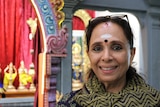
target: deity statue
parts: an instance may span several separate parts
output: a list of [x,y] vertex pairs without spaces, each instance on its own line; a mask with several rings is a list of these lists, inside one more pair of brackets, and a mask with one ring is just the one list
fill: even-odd
[[4,77],[3,84],[5,89],[8,90],[15,90],[15,88],[13,84],[14,81],[17,75],[17,71],[15,67],[12,62],[8,65],[7,66],[4,70]]
[[81,48],[80,44],[76,43],[75,42],[72,46],[72,58],[73,56],[72,61],[72,67],[73,71],[72,86],[72,90],[76,90],[80,89],[83,85],[81,78],[82,80],[82,61]]
[[21,90],[26,90],[28,87],[29,89],[28,84],[30,84],[32,81],[32,77],[27,73],[27,69],[25,67],[24,61],[21,61],[20,64],[20,66],[18,70],[19,74],[19,85],[18,89]]
[[35,89],[34,80],[33,82],[35,74],[34,64],[32,62],[30,65],[29,73],[28,71],[29,75],[33,78],[32,79],[30,87],[30,91],[31,90],[35,91],[36,87]]
[[20,66],[18,70],[19,76],[19,85],[18,89],[21,90],[21,89],[24,90],[25,88],[25,87],[22,81],[23,81],[24,76],[27,74],[27,69],[25,68],[24,61],[21,61],[20,64]]

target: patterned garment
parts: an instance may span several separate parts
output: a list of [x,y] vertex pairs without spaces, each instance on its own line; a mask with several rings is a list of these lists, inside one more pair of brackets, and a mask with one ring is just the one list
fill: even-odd
[[57,107],[160,107],[160,92],[157,90],[146,84],[142,78],[136,73],[129,73],[133,75],[131,76],[129,76],[127,84],[125,88],[117,94],[113,93],[106,92],[104,86],[98,80],[95,76],[88,81],[83,88],[83,89],[67,94],[62,98],[60,102],[58,102]]

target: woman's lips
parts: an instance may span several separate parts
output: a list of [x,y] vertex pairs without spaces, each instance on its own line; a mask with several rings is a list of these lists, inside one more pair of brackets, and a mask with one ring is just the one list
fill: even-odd
[[100,69],[101,69],[103,73],[107,73],[108,74],[114,72],[117,67],[118,66],[113,66],[109,67],[100,67]]

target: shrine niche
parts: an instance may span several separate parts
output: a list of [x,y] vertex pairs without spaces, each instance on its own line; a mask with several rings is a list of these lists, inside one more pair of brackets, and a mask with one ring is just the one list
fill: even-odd
[[[1,17],[7,17],[5,18],[0,20],[2,23],[2,21],[6,24],[1,24],[1,28],[4,27],[2,28],[6,29],[1,32],[0,33],[2,38],[1,38],[1,44],[2,42],[0,49],[1,49],[0,68],[1,69],[0,74],[1,75],[0,80],[0,85],[1,83],[0,90],[0,105],[2,106],[6,106],[5,103],[11,104],[9,103],[11,102],[7,99],[13,98],[17,102],[13,103],[19,105],[20,103],[24,104],[21,102],[23,99],[30,100],[35,97],[34,96],[36,91],[35,83],[35,64],[36,61],[33,57],[37,56],[32,54],[36,51],[33,49],[35,49],[33,45],[35,37],[37,38],[38,33],[37,30],[37,19],[33,20],[36,16],[34,12],[35,12],[29,0],[19,2],[15,2],[15,0],[13,0],[9,2],[7,1],[3,1],[3,3],[8,5],[7,6],[11,6],[12,8],[8,7],[6,8],[6,5],[3,8],[1,3]],[[32,38],[29,39],[29,33],[32,34]],[[8,32],[10,33],[5,33],[5,35],[3,32]],[[4,26],[8,25],[5,28]],[[5,38],[7,39],[2,39],[3,38]],[[34,103],[34,101],[31,102]],[[12,11],[9,10],[11,9]],[[28,26],[27,24],[28,21]],[[1,55],[3,54],[4,56]]]
[[[73,38],[72,41],[72,69],[73,71],[72,76],[73,74],[72,79],[72,90],[74,91],[79,89],[82,88],[84,80],[84,77],[88,69],[90,64],[89,65],[89,61],[86,51],[85,34],[84,29],[85,28],[88,24],[88,22],[92,17],[87,11],[83,9],[81,9],[77,10],[74,14],[74,17],[72,18],[76,17],[80,19],[83,24],[84,24],[84,28],[82,27],[83,28],[80,28],[84,30],[77,30],[78,28],[73,29],[72,38]],[[74,25],[75,24],[79,25],[77,21],[77,23],[75,23],[74,24],[75,20],[73,20],[73,27]]]

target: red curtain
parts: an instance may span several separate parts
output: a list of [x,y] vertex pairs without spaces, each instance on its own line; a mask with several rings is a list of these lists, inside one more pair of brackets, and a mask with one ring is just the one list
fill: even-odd
[[[30,53],[30,49],[34,48],[36,49],[35,52],[36,54],[38,50],[36,43],[37,44],[38,37],[37,37],[33,40],[29,40],[29,37],[30,29],[26,22],[31,16],[34,19],[36,16],[35,12],[29,0],[0,0],[0,43],[0,66],[2,70],[2,79],[4,75],[3,71],[7,65],[11,62],[14,64],[17,69],[18,69],[21,60],[23,60],[27,69],[29,69],[29,65],[33,62],[36,64],[34,65],[37,66],[37,56],[35,53],[34,56],[33,57]],[[14,83],[15,86],[18,87],[18,77],[16,77],[16,79]],[[3,79],[0,80],[3,81]],[[37,33],[36,36],[38,35]],[[33,45],[34,42],[34,47]],[[37,69],[35,66],[36,69],[37,71]]]

